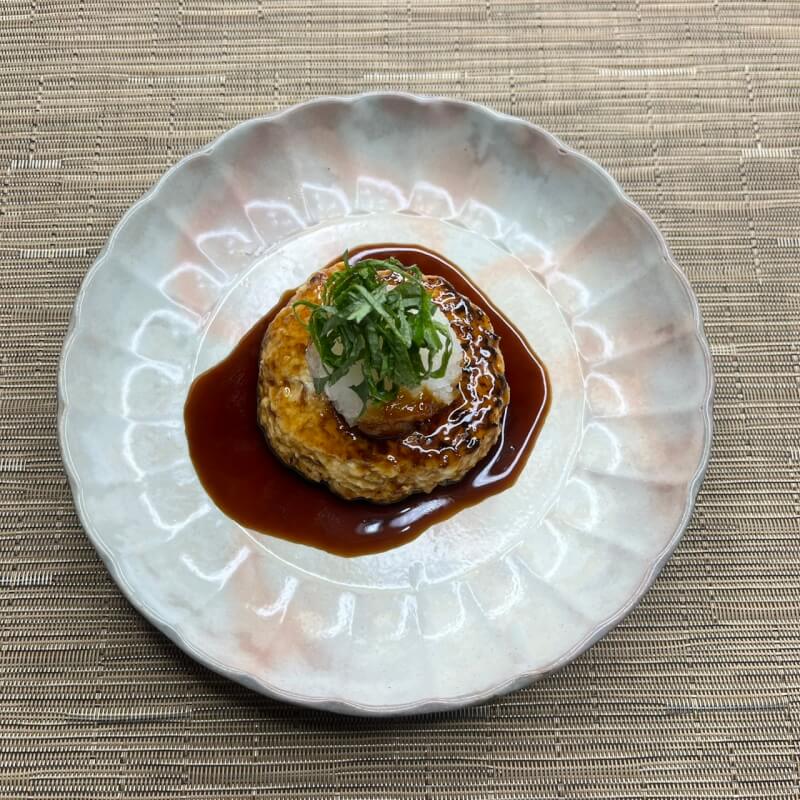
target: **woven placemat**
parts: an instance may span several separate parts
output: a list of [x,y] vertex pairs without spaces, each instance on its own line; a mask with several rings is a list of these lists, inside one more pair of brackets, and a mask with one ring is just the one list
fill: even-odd
[[[3,0],[0,6],[0,777],[0,798],[486,798],[799,797],[800,555],[800,7],[796,0],[517,2],[244,1]],[[195,665],[134,612],[116,589],[78,524],[60,460],[56,436],[56,371],[62,340],[79,283],[122,213],[169,165],[243,119],[321,94],[354,93],[383,87],[468,98],[535,121],[606,166],[658,224],[700,297],[717,375],[715,451],[691,526],[667,568],[638,609],[615,632],[557,676],[487,705],[436,717],[370,722],[308,712],[261,698]]]

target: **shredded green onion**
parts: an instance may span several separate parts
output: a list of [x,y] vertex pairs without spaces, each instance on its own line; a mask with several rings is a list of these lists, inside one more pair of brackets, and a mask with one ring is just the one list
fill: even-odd
[[[394,258],[383,260],[366,258],[351,265],[346,251],[343,257],[344,268],[331,274],[325,283],[320,305],[303,299],[294,303],[294,312],[307,329],[327,374],[315,381],[315,390],[320,392],[343,377],[354,364],[361,363],[363,381],[353,388],[364,404],[362,410],[370,403],[387,403],[394,399],[401,388],[418,386],[425,379],[443,377],[454,347],[447,326],[434,318],[436,307],[423,282],[423,276],[417,265],[406,267]],[[310,312],[305,322],[298,314],[298,308],[307,308]],[[444,351],[434,370],[435,355]],[[396,276],[395,281],[386,281],[389,273]]]

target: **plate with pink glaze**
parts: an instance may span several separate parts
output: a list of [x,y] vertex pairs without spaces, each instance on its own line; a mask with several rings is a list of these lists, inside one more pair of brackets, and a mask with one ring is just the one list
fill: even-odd
[[[438,711],[475,703],[529,684],[566,664],[608,632],[640,600],[677,544],[689,520],[711,449],[712,370],[696,299],[654,226],[601,168],[533,124],[466,102],[378,92],[352,98],[322,98],[238,126],[175,166],[123,217],[79,290],[59,374],[59,432],[64,461],[82,524],[120,588],[138,610],[192,657],[212,669],[268,696],[339,713],[385,715]],[[509,413],[530,412],[518,350],[511,348],[512,329],[546,368],[548,403],[527,456],[507,483],[374,547],[371,504],[361,503],[348,533],[373,544],[341,551],[338,527],[287,496],[275,529],[264,531],[225,505],[199,474],[187,434],[185,405],[197,378],[220,367],[281,298],[345,252],[381,243],[437,255],[457,268],[505,327],[510,383]],[[433,492],[427,506],[446,502]]]

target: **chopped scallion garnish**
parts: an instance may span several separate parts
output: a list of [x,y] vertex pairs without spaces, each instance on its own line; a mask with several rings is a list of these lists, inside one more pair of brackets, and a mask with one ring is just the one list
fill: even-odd
[[[423,282],[423,275],[417,266],[406,267],[394,258],[383,260],[366,258],[351,264],[346,252],[343,257],[344,268],[331,274],[325,283],[320,305],[303,299],[294,303],[294,312],[306,327],[327,374],[315,382],[315,388],[319,393],[345,376],[354,364],[361,364],[364,380],[353,388],[365,404],[391,402],[402,387],[416,387],[425,379],[443,377],[452,353],[453,344],[446,324],[434,318],[436,307]],[[298,313],[301,307],[311,311],[305,321]],[[441,359],[433,358],[442,350]]]

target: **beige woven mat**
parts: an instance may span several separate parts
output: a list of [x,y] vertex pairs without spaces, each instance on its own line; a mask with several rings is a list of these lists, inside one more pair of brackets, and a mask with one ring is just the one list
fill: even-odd
[[[1,0],[0,7],[0,702],[0,798],[606,798],[797,797],[800,792],[800,136],[800,4],[795,0],[529,2],[234,1]],[[57,449],[55,379],[62,338],[79,282],[121,214],[169,165],[239,121],[322,93],[353,93],[382,87],[469,98],[536,121],[605,165],[660,226],[701,300],[718,379],[715,453],[690,529],[664,573],[638,609],[615,632],[555,678],[482,707],[426,720],[363,721],[306,712],[253,695],[193,664],[131,609],[111,581],[77,523]]]

